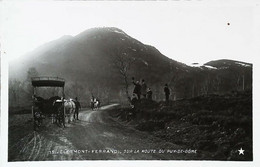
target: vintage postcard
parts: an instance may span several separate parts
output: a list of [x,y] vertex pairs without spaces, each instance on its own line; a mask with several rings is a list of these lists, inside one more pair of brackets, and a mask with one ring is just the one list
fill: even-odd
[[257,77],[257,55],[259,51],[256,46],[259,41],[259,1],[201,1],[30,1],[5,1],[1,2],[1,131],[1,166],[87,166],[97,165],[116,166],[234,166],[255,166],[259,163],[257,159],[259,134],[257,130],[257,98],[256,92],[259,81]]

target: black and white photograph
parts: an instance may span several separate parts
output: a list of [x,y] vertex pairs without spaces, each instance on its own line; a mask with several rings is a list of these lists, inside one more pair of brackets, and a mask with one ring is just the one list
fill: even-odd
[[255,93],[254,80],[257,52],[256,46],[259,24],[259,1],[220,1],[198,1],[31,1],[1,1],[1,21],[2,25],[1,46],[1,126],[1,157],[3,165],[30,166],[45,162],[53,163],[60,162],[98,162],[104,165],[108,162],[158,162],[174,164],[175,162],[190,163],[194,161],[205,163],[223,162],[241,164],[255,164],[255,122],[253,116],[259,115],[253,104]]

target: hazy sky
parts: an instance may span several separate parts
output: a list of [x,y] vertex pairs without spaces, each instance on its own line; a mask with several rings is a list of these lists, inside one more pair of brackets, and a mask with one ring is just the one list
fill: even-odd
[[95,27],[117,27],[123,30],[129,35],[146,44],[154,46],[164,55],[178,61],[188,64],[196,62],[200,63],[223,58],[239,60],[247,62],[253,62],[255,27],[255,13],[256,8],[254,3],[212,3],[201,1],[192,2],[188,1],[180,2],[175,2],[45,2],[23,3],[13,2],[3,3],[2,23],[3,25],[3,48],[9,59],[15,59],[26,54],[26,53],[47,42],[59,38],[64,35],[76,35],[87,29]]

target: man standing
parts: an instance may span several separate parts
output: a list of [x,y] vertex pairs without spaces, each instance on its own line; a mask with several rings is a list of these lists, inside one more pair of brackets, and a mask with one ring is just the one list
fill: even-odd
[[[75,106],[76,108],[75,108],[74,119],[80,120],[78,119],[79,109],[81,109],[81,106],[76,96],[74,103],[75,102]],[[76,113],[76,116],[75,116]],[[77,117],[75,118],[75,117]]]
[[153,93],[151,89],[152,88],[148,88],[147,91],[147,98],[150,100],[152,100],[152,93]]
[[145,99],[146,97],[146,95],[147,91],[146,93],[147,89],[147,86],[144,79],[142,79],[141,88],[141,94]]
[[90,106],[93,111],[94,109],[95,99],[93,95],[92,96],[90,102]]
[[135,118],[137,113],[137,107],[138,99],[136,94],[133,94],[131,101],[131,105],[132,109],[127,115],[127,119],[129,122],[131,118]]
[[168,83],[167,85],[166,83],[164,88],[165,98],[166,102],[170,101],[169,100],[170,91],[168,87]]
[[132,82],[135,86],[134,89],[133,94],[136,94],[138,98],[138,101],[140,99],[141,91],[141,86],[139,82],[140,81],[136,81],[135,83],[134,78],[133,76],[132,81]]

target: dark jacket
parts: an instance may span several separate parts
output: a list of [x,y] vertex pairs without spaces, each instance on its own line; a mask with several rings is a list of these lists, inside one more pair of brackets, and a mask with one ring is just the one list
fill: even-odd
[[170,91],[168,87],[166,85],[164,88],[164,93],[167,95],[171,94],[170,93]]
[[147,88],[147,87],[146,83],[142,83],[141,88],[141,92],[142,94],[146,94]]
[[133,93],[137,94],[141,94],[141,85],[139,83],[135,83],[133,80],[133,84],[135,85]]
[[76,106],[76,110],[79,110],[81,107],[80,103],[79,102],[79,101],[74,100],[75,106]]
[[152,90],[148,90],[150,91],[147,91],[147,98],[151,100],[152,100],[152,92],[153,94]]

